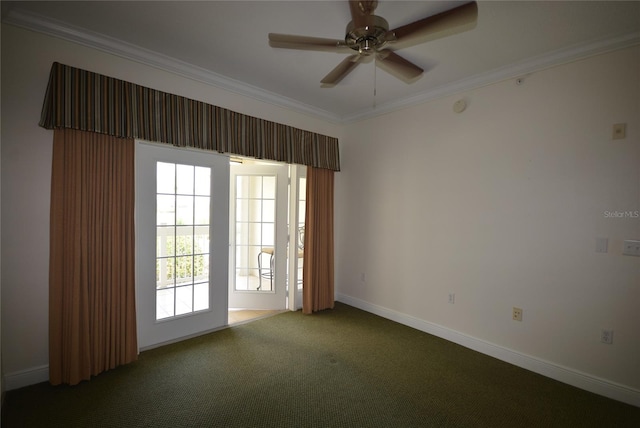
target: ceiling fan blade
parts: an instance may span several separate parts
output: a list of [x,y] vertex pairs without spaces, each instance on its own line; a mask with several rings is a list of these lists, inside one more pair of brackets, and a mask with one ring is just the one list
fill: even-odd
[[424,73],[423,69],[414,64],[393,52],[389,50],[382,50],[377,55],[378,60],[377,65],[384,69],[386,71],[404,81],[408,83],[411,83]]
[[346,58],[337,66],[322,79],[321,82],[323,87],[333,87],[340,81],[360,63],[362,59],[362,55],[356,54],[357,55],[352,55]]
[[273,33],[268,34],[270,46],[278,48],[332,52],[339,52],[347,50],[351,51],[346,44],[344,40],[312,37]]
[[410,43],[415,42],[419,43],[444,37],[470,30],[476,26],[478,10],[476,2],[474,1],[438,14],[411,23],[397,28],[388,32],[386,36],[387,40],[392,42],[401,43],[405,42]]
[[367,25],[366,17],[374,12],[377,6],[378,2],[377,0],[349,0],[349,4],[351,15],[352,21],[354,25],[354,28],[358,28],[363,27]]

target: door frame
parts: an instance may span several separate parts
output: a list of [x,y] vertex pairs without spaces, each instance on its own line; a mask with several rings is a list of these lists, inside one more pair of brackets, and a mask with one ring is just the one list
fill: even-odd
[[297,244],[299,239],[298,230],[299,224],[304,222],[304,218],[300,221],[300,214],[299,205],[301,189],[300,186],[300,178],[306,179],[306,166],[301,165],[291,164],[289,167],[289,201],[288,205],[289,213],[289,233],[288,258],[289,262],[288,267],[288,276],[291,280],[288,289],[288,310],[295,311],[302,309],[302,289],[298,290],[298,282],[302,283],[303,279],[298,276],[300,259],[298,256],[298,248]]

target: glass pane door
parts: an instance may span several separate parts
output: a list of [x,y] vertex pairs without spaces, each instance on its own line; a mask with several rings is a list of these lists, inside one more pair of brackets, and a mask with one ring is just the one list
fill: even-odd
[[235,291],[242,291],[255,290],[262,292],[273,292],[275,246],[276,192],[276,175],[235,175],[236,184],[235,207],[235,246],[236,252],[235,265]]
[[136,147],[136,301],[139,347],[143,349],[189,336],[206,332],[226,325],[228,313],[229,215],[229,157],[210,153],[137,142]]
[[230,268],[229,307],[251,309],[286,309],[286,247],[288,234],[286,225],[287,213],[287,165],[245,163],[231,165],[230,188],[230,240],[231,244],[230,259]]
[[156,320],[193,313],[199,311],[209,309],[209,275],[210,253],[209,249],[211,188],[211,168],[198,166],[164,162],[157,162],[156,167],[157,198],[156,209],[157,226],[156,231]]

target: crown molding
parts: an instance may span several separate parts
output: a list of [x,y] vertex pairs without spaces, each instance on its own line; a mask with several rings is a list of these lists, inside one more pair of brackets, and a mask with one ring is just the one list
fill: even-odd
[[640,44],[640,32],[633,33],[589,43],[581,44],[558,50],[447,84],[402,99],[365,109],[348,116],[342,116],[312,106],[212,72],[202,68],[114,38],[80,28],[30,12],[12,9],[3,20],[4,23],[42,33],[76,43],[210,85],[236,94],[319,118],[334,123],[348,124],[378,116],[484,86],[599,54]]
[[474,89],[506,80],[523,76],[559,65],[564,64],[600,54],[640,44],[640,31],[621,36],[573,46],[512,64],[464,79],[434,88],[424,92],[392,102],[381,105],[374,109],[366,109],[349,116],[341,118],[344,123],[351,123],[371,118],[398,110],[418,105],[430,101]]
[[3,20],[4,23],[45,34],[92,48],[197,81],[240,95],[323,119],[336,124],[343,121],[335,114],[262,89],[218,74],[205,69],[153,51],[101,34],[77,27],[34,13],[12,9]]

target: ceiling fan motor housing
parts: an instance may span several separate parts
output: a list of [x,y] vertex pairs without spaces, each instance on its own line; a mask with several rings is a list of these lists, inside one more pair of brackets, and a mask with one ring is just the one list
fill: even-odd
[[348,47],[362,54],[368,55],[376,52],[383,47],[387,42],[386,36],[389,27],[388,23],[384,18],[374,15],[368,15],[365,19],[365,25],[356,28],[352,20],[347,26],[346,31],[345,41]]
[[[359,64],[371,62],[375,58],[376,64],[407,83],[413,83],[425,70],[386,47],[401,40],[404,47],[466,31],[476,26],[478,7],[474,0],[435,15],[429,16],[391,30],[386,20],[373,14],[378,2],[377,0],[348,0],[352,21],[347,25],[344,40],[292,35],[287,34],[269,33],[269,44],[273,47],[291,49],[314,50],[343,53],[349,48],[353,53],[342,61],[321,80],[324,87],[333,87]],[[396,44],[396,48],[402,47]]]

